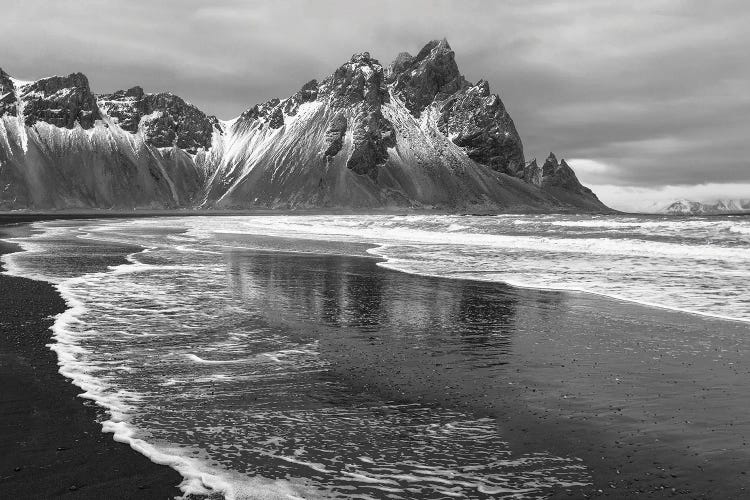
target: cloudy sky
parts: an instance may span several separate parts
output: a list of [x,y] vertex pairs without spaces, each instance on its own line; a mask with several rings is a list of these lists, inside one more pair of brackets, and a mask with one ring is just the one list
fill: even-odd
[[82,0],[68,1],[4,0],[0,20],[0,67],[21,80],[80,71],[86,73],[95,92],[110,91],[139,84],[149,91],[171,91],[220,118],[231,118],[257,102],[289,95],[310,79],[325,77],[353,53],[368,50],[386,65],[401,51],[417,52],[429,39],[446,37],[454,50],[460,68],[469,80],[487,79],[506,104],[523,138],[527,158],[544,158],[550,150],[570,160],[582,180],[593,187],[604,201],[623,209],[641,209],[677,198],[750,198],[750,3],[740,0],[624,0],[398,0],[275,0],[271,1],[225,0],[220,2],[184,0]]

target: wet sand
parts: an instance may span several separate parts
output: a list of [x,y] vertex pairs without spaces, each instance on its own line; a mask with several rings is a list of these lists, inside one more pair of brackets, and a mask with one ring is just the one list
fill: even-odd
[[[612,498],[658,498],[676,496],[691,498],[747,498],[750,482],[746,473],[750,467],[750,423],[744,411],[750,407],[745,381],[750,380],[747,339],[737,343],[735,336],[749,335],[748,327],[658,311],[590,297],[577,297],[575,305],[552,307],[540,313],[548,317],[532,319],[520,310],[515,312],[514,336],[503,373],[488,374],[489,368],[467,362],[471,354],[423,348],[402,336],[368,339],[355,336],[330,342],[329,354],[341,375],[385,396],[471,410],[476,415],[496,417],[502,436],[518,454],[545,450],[557,455],[580,457],[593,476],[593,487],[577,492],[562,491],[556,496],[604,496]],[[700,344],[702,336],[718,332],[708,348],[697,353],[672,353],[668,343],[680,336]],[[461,283],[483,297],[498,296],[498,287],[472,283]],[[477,350],[493,349],[491,341]],[[565,314],[570,306],[577,309],[574,315]],[[618,342],[610,342],[610,336],[622,337]]]
[[[46,283],[0,275],[0,451],[0,498],[31,499],[64,497],[94,499],[172,498],[182,493],[176,488],[183,478],[169,467],[155,464],[125,444],[115,442],[110,434],[103,434],[98,420],[102,419],[102,410],[77,396],[82,391],[58,373],[57,355],[46,346],[51,340],[52,316],[65,310],[65,303],[52,286]],[[0,253],[16,251],[16,247],[0,242]],[[0,234],[3,225],[14,223],[13,217],[0,218]]]
[[[593,486],[553,492],[552,498],[747,498],[750,426],[750,393],[746,387],[750,376],[750,326],[742,324],[656,309],[585,294],[524,290],[497,284],[414,276],[383,269],[370,258],[239,252],[228,257],[230,269],[269,292],[268,315],[281,323],[314,332],[320,339],[320,352],[330,363],[332,374],[356,389],[390,400],[434,404],[496,419],[500,434],[517,455],[547,451],[557,455],[580,457],[592,475]],[[1,276],[0,381],[3,385],[0,447],[19,450],[0,457],[0,487],[21,499],[73,494],[90,498],[163,498],[175,495],[179,475],[148,460],[99,431],[98,410],[75,396],[79,391],[58,374],[55,355],[44,346],[49,340],[47,315],[60,312],[65,305],[47,284]],[[324,309],[304,310],[313,298],[324,297]]]
[[267,314],[296,329],[312,331],[320,338],[319,349],[336,377],[358,390],[399,402],[434,404],[496,419],[500,435],[517,455],[541,452],[582,459],[593,479],[592,487],[556,490],[552,498],[748,498],[750,458],[750,393],[746,390],[750,374],[750,325],[641,306],[588,294],[518,289],[500,284],[422,277],[383,269],[366,257],[235,253],[229,261],[236,274],[269,296]]

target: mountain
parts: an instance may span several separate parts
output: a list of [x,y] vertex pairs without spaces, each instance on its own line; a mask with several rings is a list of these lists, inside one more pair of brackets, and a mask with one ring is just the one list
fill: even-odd
[[668,205],[658,212],[675,215],[696,215],[713,214],[750,212],[750,200],[721,200],[709,202],[701,202],[686,200],[678,200]]
[[521,139],[503,103],[483,79],[473,85],[461,75],[447,40],[439,40],[428,43],[415,57],[403,52],[386,68],[366,52],[355,55],[323,81],[311,80],[292,96],[255,105],[231,121],[221,121],[170,93],[148,94],[140,86],[95,96],[84,74],[45,78],[32,82],[16,81],[0,69],[0,209],[119,208],[206,208],[243,209],[255,207],[288,208],[435,208],[451,210],[512,211],[608,211],[590,190],[581,185],[571,167],[551,154],[541,169],[535,160],[526,164]]
[[[173,110],[158,99],[159,108],[141,119],[135,129],[127,120],[120,126],[117,114],[109,115],[106,108],[111,101],[101,101],[90,90],[87,78],[80,73],[28,82],[14,80],[0,70],[0,178],[0,209],[127,208],[174,208],[193,205],[201,199],[210,166],[210,141],[202,143],[203,149],[179,148],[179,140],[169,145],[165,142],[171,130],[184,135],[178,127],[164,122]],[[177,98],[182,105],[203,114]]]

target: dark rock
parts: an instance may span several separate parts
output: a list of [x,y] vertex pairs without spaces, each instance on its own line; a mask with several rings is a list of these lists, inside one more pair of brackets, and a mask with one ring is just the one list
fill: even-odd
[[356,117],[353,135],[353,150],[347,162],[347,167],[356,173],[368,176],[375,180],[378,174],[378,167],[384,165],[388,157],[387,148],[395,146],[395,131],[392,124],[384,118],[380,110],[367,113],[363,112]]
[[225,132],[224,131],[219,120],[216,116],[212,115],[208,115],[207,118],[212,127],[217,131],[221,133]]
[[175,121],[169,114],[162,111],[156,111],[143,117],[140,122],[145,136],[148,143],[156,147],[174,147],[177,137],[177,125]]
[[243,113],[238,120],[240,126],[246,126],[255,121],[260,121],[262,124],[266,124],[273,129],[280,128],[284,123],[284,119],[281,101],[277,98],[273,98],[265,103],[254,106]]
[[316,100],[318,95],[318,81],[314,79],[307,83],[295,94],[285,101],[284,106],[284,113],[288,116],[294,116],[296,115],[300,105],[307,102],[311,102]]
[[[207,116],[193,105],[187,103],[179,97],[172,94],[164,93],[160,94],[153,94],[146,97],[151,113],[163,113],[165,125],[171,124],[175,138],[174,145],[189,152],[194,153],[200,148],[209,148],[211,144],[213,125]],[[164,135],[169,136],[168,132],[164,131]]]
[[136,86],[126,90],[121,90],[111,94],[99,95],[99,102],[106,113],[111,117],[116,119],[119,126],[123,129],[132,133],[137,133],[140,120],[144,115],[150,114],[153,110],[149,110],[149,104],[141,87]]
[[334,108],[339,109],[357,105],[362,103],[370,108],[382,105],[390,100],[385,82],[383,68],[377,60],[372,58],[368,52],[353,55],[350,61],[341,66],[329,77],[324,80],[320,87],[319,92],[328,96],[329,102]]
[[559,188],[571,193],[588,196],[598,199],[594,193],[588,188],[581,184],[573,170],[563,158],[558,165],[556,156],[551,152],[542,170],[542,187],[547,188]]
[[391,64],[388,69],[386,75],[389,82],[396,77],[406,69],[411,63],[414,59],[414,56],[413,56],[407,52],[401,52]]
[[272,114],[270,115],[269,122],[269,127],[276,129],[282,127],[284,124],[284,117],[281,106],[276,106],[273,110]]
[[542,180],[542,169],[538,165],[536,159],[534,159],[524,166],[523,170],[519,171],[520,175],[518,176],[526,182],[530,184],[534,185],[538,187],[541,186]]
[[[358,174],[377,179],[378,167],[383,165],[388,157],[387,148],[395,145],[395,132],[392,125],[382,114],[381,106],[390,100],[383,68],[377,60],[372,58],[368,52],[353,55],[350,61],[340,67],[320,85],[319,98],[324,97],[333,109],[346,109],[356,114],[349,126],[352,132],[352,151],[346,163],[347,168]],[[332,151],[338,152],[341,148],[346,122],[342,115],[337,115],[326,134],[326,157]]]
[[126,90],[121,90],[111,94],[99,95],[99,101],[102,107],[109,116],[116,119],[119,126],[128,132],[136,133],[141,125],[148,143],[156,147],[178,147],[194,154],[199,149],[207,149],[211,147],[213,130],[220,129],[217,118],[206,115],[196,107],[177,96],[170,93],[146,94],[139,85]]
[[[498,171],[513,175],[524,166],[523,146],[513,122],[499,97],[490,93],[489,84],[483,80],[474,85],[462,88],[445,101],[440,110],[439,129],[457,145],[463,148],[471,159]],[[458,85],[455,80],[449,85]]]
[[450,97],[457,92],[464,91],[471,87],[471,84],[462,76],[458,76],[452,80],[442,87],[440,91],[436,94],[435,99],[436,102],[444,101]]
[[0,116],[6,115],[16,116],[17,112],[17,96],[15,92],[15,88],[10,76],[1,69],[0,70]]
[[20,97],[24,104],[25,125],[31,126],[40,120],[55,126],[72,129],[77,123],[85,129],[92,128],[96,120],[101,119],[95,96],[91,93],[86,76],[81,73],[75,73],[65,77],[56,76],[38,80],[22,87]]
[[338,112],[334,117],[325,134],[324,151],[324,156],[329,157],[333,157],[342,149],[344,136],[347,128],[347,120],[342,112]]
[[426,107],[431,104],[440,91],[448,84],[461,77],[458,67],[455,61],[455,55],[447,41],[446,39],[430,41],[414,58],[399,57],[391,66],[392,72],[389,76],[389,81],[393,86],[395,92],[414,116],[419,116]]
[[558,161],[554,153],[550,152],[550,153],[544,164],[542,168],[542,176],[552,176],[556,171],[559,167]]
[[124,91],[124,96],[127,97],[132,97],[137,98],[139,99],[144,97],[145,93],[142,87],[138,86],[133,86],[135,87],[132,87],[126,91]]

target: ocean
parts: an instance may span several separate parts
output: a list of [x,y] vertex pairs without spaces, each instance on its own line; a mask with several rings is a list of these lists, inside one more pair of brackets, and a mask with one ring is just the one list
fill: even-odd
[[[750,218],[741,216],[695,217],[568,215],[449,216],[445,215],[280,215],[276,216],[205,216],[36,222],[31,236],[13,239],[24,251],[3,256],[7,273],[55,283],[70,308],[55,320],[53,349],[59,355],[60,371],[107,411],[102,427],[159,463],[167,463],[184,475],[184,492],[239,498],[537,498],[591,484],[591,472],[578,456],[548,451],[521,454],[506,440],[493,397],[502,398],[518,380],[518,365],[528,366],[537,331],[552,332],[559,317],[593,314],[585,297],[597,296],[645,306],[637,311],[668,311],[731,325],[743,353],[750,316]],[[668,349],[670,357],[712,351],[713,343],[686,336]],[[468,383],[477,388],[470,403],[458,391]]]

